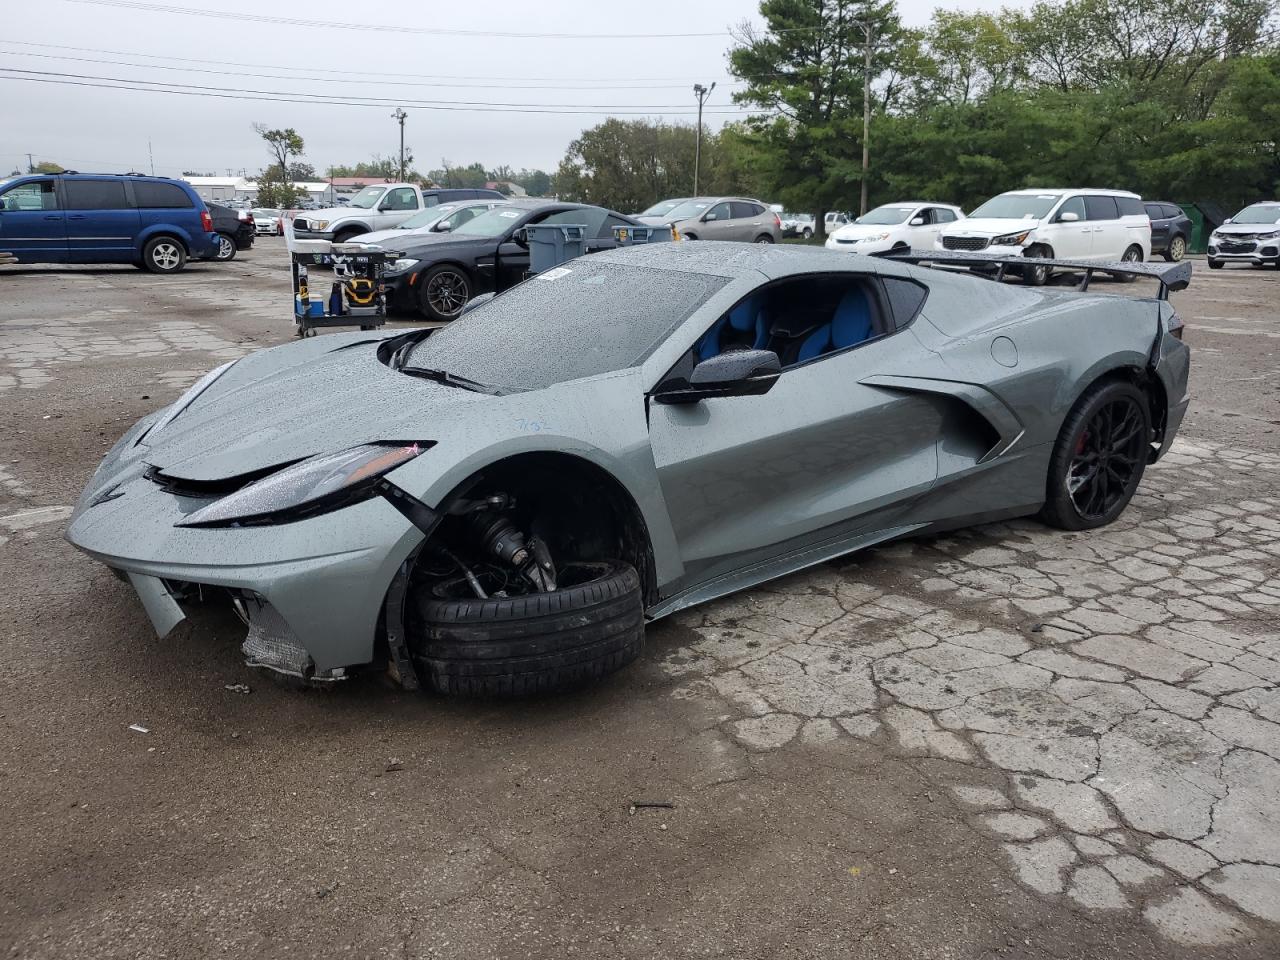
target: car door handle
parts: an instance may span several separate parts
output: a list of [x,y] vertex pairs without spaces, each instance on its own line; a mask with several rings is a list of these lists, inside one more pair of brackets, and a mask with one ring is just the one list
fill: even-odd
[[47,215],[43,218],[46,220],[53,221],[59,220],[64,218],[60,215]]
[[67,219],[74,220],[82,220],[86,219],[86,215],[68,215]]

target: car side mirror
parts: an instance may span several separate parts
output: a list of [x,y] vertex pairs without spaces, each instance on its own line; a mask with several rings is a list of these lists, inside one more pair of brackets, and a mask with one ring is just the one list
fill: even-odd
[[705,399],[724,397],[764,395],[773,387],[781,374],[781,364],[777,353],[767,350],[738,350],[723,353],[698,363],[690,376],[688,385],[658,392],[652,397],[656,402],[666,404],[693,404]]
[[510,239],[518,245],[522,247],[528,247],[528,236],[527,231],[524,227],[520,227],[511,234]]
[[714,213],[708,212],[701,218],[703,222],[707,222],[714,221],[718,219],[718,215]]
[[437,223],[432,229],[435,232],[441,232],[443,233],[451,231],[452,225],[448,219]]
[[909,222],[909,226],[919,226],[924,225],[925,222],[923,218],[918,216],[913,218]]
[[1066,223],[1076,222],[1080,219],[1077,213],[1071,211],[1067,211],[1060,214],[1058,218],[1059,222],[1068,222]]
[[1233,218],[1227,217],[1223,222],[1224,225],[1229,224],[1233,222]]

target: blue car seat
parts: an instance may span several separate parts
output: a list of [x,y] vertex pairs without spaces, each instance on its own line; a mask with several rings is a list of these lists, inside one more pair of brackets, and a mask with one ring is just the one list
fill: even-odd
[[835,311],[830,322],[819,327],[804,340],[800,347],[796,362],[804,362],[828,352],[853,346],[872,338],[874,334],[871,305],[865,290],[857,286],[845,293]]
[[726,316],[719,319],[697,343],[695,351],[699,362],[718,355],[731,347],[762,349],[767,341],[768,333],[767,313],[756,297],[750,297],[732,309]]

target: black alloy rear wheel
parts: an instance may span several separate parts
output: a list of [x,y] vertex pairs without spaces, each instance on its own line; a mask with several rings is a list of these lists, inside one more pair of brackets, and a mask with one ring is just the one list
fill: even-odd
[[1066,418],[1051,457],[1045,503],[1041,516],[1046,523],[1064,530],[1090,529],[1110,524],[1124,511],[1134,494],[1143,475],[1150,451],[1150,414],[1147,397],[1132,383],[1113,380],[1094,385],[1078,400]]

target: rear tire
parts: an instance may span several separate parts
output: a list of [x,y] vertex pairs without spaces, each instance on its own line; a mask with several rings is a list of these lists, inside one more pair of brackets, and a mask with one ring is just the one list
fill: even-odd
[[1184,257],[1186,252],[1187,240],[1181,235],[1175,235],[1170,241],[1168,248],[1163,253],[1164,259],[1168,262],[1180,262]]
[[186,251],[181,242],[171,237],[154,237],[144,246],[142,263],[144,268],[150,272],[161,274],[169,274],[181,271],[185,265],[187,258]]
[[768,234],[762,234],[755,238],[754,242],[758,244],[773,244],[774,240],[772,236]]
[[1224,265],[1222,261],[1212,259],[1208,259],[1208,265],[1210,269],[1221,269]]
[[618,560],[578,565],[587,581],[553,592],[506,598],[476,599],[441,599],[424,591],[415,598],[420,625],[409,645],[424,682],[439,693],[475,696],[513,696],[550,693],[580,686],[612,673],[638,657],[643,647],[644,615],[639,574],[633,567]]
[[813,230],[807,227],[803,229],[803,230],[801,235],[803,239],[807,241],[813,238]]
[[[1131,245],[1122,253],[1121,261],[1127,263],[1139,263],[1143,262],[1143,256],[1142,249],[1136,245]],[[1135,282],[1136,277],[1120,274],[1112,274],[1113,279],[1122,283],[1130,283]]]
[[1045,502],[1040,515],[1046,524],[1064,530],[1092,529],[1112,523],[1125,510],[1143,476],[1150,448],[1150,412],[1147,397],[1133,384],[1119,380],[1108,380],[1090,387],[1076,402],[1064,422],[1050,459]]
[[227,262],[235,259],[237,252],[237,244],[235,238],[227,234],[219,233],[217,251],[213,259],[219,262]]

